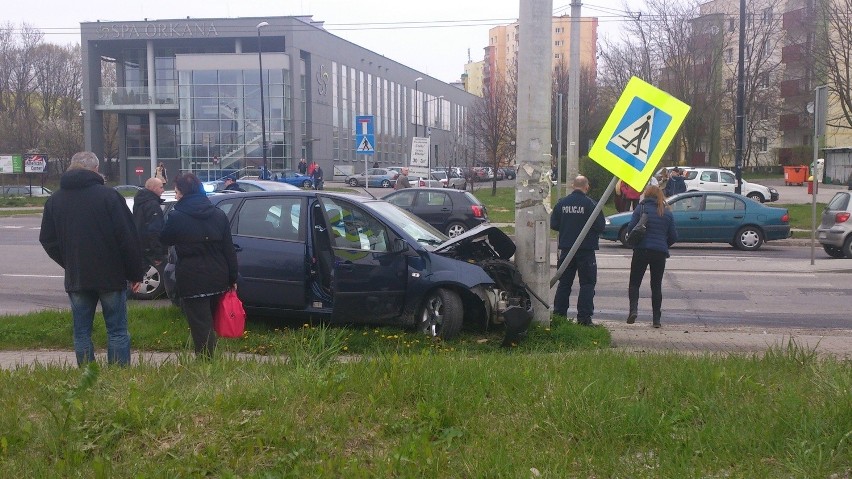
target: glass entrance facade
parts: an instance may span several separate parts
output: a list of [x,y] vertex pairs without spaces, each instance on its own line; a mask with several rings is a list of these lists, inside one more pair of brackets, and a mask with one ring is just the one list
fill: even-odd
[[[179,72],[180,146],[181,169],[192,170],[216,169],[227,170],[241,170],[249,173],[262,165],[261,95],[258,70],[188,70]],[[273,171],[293,166],[292,139],[292,113],[290,109],[292,90],[289,71],[278,69],[263,69],[267,153],[268,163]]]

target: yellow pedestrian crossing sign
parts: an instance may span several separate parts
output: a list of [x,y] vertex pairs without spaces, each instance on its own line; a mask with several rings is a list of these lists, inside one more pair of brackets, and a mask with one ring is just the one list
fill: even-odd
[[591,158],[633,188],[642,191],[690,109],[688,105],[634,76],[627,85],[589,153]]

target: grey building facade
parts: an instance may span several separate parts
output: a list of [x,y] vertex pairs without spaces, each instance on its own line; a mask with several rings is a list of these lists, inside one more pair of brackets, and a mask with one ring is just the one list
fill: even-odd
[[[194,171],[203,179],[234,173],[256,175],[263,163],[264,136],[269,170],[295,169],[300,158],[320,163],[327,178],[362,171],[366,163],[384,166],[408,164],[413,136],[431,136],[431,165],[467,164],[471,142],[465,131],[465,117],[476,96],[333,35],[309,17],[266,17],[262,18],[147,20],[143,21],[82,23],[83,89],[83,117],[86,148],[101,156],[105,150],[105,118],[116,119],[120,180],[133,183],[151,176],[156,165],[163,161],[172,177],[177,171]],[[355,120],[358,115],[374,115],[375,141],[373,156],[356,153]]]

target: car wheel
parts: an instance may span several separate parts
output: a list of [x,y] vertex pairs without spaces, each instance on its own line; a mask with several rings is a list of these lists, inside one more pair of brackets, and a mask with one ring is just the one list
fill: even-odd
[[846,258],[852,259],[852,235],[848,235],[846,239],[842,248],[842,251]]
[[356,187],[358,186],[358,182],[356,178],[351,178],[348,183],[351,186]]
[[386,179],[384,179],[381,184],[381,187],[384,188],[389,188],[391,187],[391,183],[390,180]]
[[752,192],[747,195],[747,197],[758,202],[762,203],[766,200],[765,199],[762,194],[756,192]]
[[763,239],[761,230],[752,226],[745,226],[739,230],[736,234],[734,241],[736,248],[747,251],[753,251],[759,249],[763,242]]
[[620,229],[618,236],[618,240],[621,244],[624,247],[628,247],[627,238],[627,225],[626,225]]
[[447,236],[451,238],[455,237],[467,231],[467,227],[463,223],[457,222],[452,222],[447,226],[446,231]]
[[826,245],[822,245],[826,253],[833,258],[840,259],[845,258],[845,253],[841,247],[837,247]]
[[419,330],[432,337],[438,337],[445,340],[453,339],[461,329],[463,318],[463,307],[461,299],[457,293],[448,289],[440,288],[430,292],[425,299],[421,312]]
[[312,186],[312,182],[309,180],[305,180],[304,182],[303,180],[302,187],[305,188],[311,188]]
[[162,273],[163,262],[160,267],[149,263],[147,270],[146,270],[138,292],[132,294],[133,299],[145,300],[151,300],[155,299],[163,294],[165,289]]

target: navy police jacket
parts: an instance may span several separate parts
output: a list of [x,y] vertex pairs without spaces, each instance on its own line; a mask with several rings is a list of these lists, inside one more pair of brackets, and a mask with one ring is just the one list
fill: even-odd
[[[579,190],[574,190],[572,193],[560,199],[555,206],[551,214],[550,223],[550,229],[559,232],[558,243],[559,249],[571,249],[587,220],[591,215],[596,205],[595,201]],[[599,213],[590,230],[581,244],[579,249],[592,250],[598,250],[598,237],[605,229],[605,219],[602,213]]]

